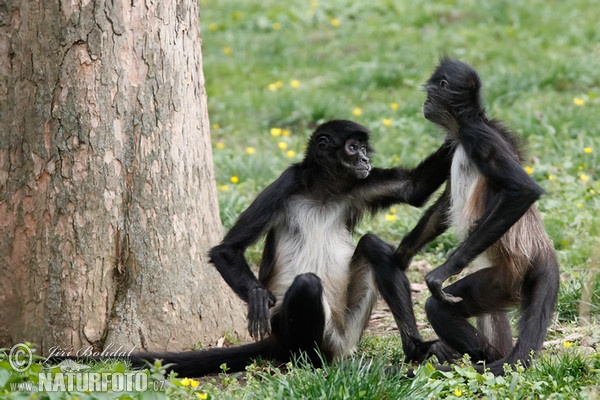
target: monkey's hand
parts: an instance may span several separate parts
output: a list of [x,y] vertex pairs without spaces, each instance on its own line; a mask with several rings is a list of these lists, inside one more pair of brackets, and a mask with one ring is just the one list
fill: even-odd
[[263,339],[271,333],[271,329],[269,313],[269,308],[275,305],[276,299],[274,295],[268,290],[262,287],[256,287],[251,289],[248,296],[248,331],[252,338],[256,340]]
[[433,297],[439,301],[449,303],[457,303],[463,300],[461,297],[454,296],[443,291],[442,287],[444,280],[440,270],[444,266],[441,266],[428,273],[425,278],[426,283]]

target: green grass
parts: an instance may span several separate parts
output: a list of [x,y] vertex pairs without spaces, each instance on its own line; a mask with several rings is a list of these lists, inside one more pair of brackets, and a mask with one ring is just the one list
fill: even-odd
[[[600,147],[600,31],[597,20],[600,10],[599,0],[547,0],[482,2],[473,0],[415,2],[406,0],[335,1],[200,0],[204,67],[221,216],[226,230],[256,195],[288,165],[301,159],[307,137],[317,124],[333,118],[353,119],[372,129],[376,166],[414,165],[440,144],[443,135],[423,118],[420,111],[424,97],[421,87],[443,53],[461,59],[478,68],[484,83],[484,96],[490,116],[504,120],[525,138],[529,154],[526,164],[547,193],[538,204],[560,258],[562,276],[558,310],[547,339],[552,343],[527,371],[518,368],[503,377],[476,374],[471,368],[457,367],[449,374],[422,367],[413,380],[384,372],[387,365],[403,360],[398,337],[365,337],[356,357],[318,370],[299,363],[281,369],[257,365],[244,374],[223,374],[205,380],[195,389],[186,381],[170,378],[169,397],[192,398],[201,393],[207,398],[380,398],[594,398],[600,394],[600,368],[598,320],[600,313],[600,278],[591,271],[590,251],[600,245],[600,182],[598,174]],[[400,204],[395,209],[364,222],[357,233],[373,232],[396,244],[419,218],[420,211]],[[437,266],[457,242],[449,233],[432,243],[419,258]],[[32,381],[35,377],[11,372],[5,361],[0,361],[0,396],[27,396],[11,389],[8,383]],[[583,285],[592,286],[592,327],[578,328],[578,309]],[[415,311],[424,324],[422,301],[417,300]],[[250,259],[256,263],[260,254],[260,245],[251,251]],[[287,130],[289,135],[273,136],[272,127]],[[94,367],[120,372],[123,365]],[[411,279],[422,282],[422,274],[412,270]],[[82,393],[79,398],[111,398]]]
[[[596,20],[600,12],[600,1],[479,2],[474,0],[421,2],[375,0],[371,1],[333,1],[247,2],[224,0],[217,5],[201,1],[204,59],[213,142],[225,148],[213,148],[223,223],[227,229],[252,198],[292,162],[299,161],[307,137],[317,124],[333,118],[354,119],[372,129],[377,166],[414,165],[440,144],[443,135],[423,118],[420,111],[424,97],[421,88],[442,53],[459,58],[476,66],[484,81],[484,96],[490,116],[504,120],[526,140],[528,155],[526,164],[547,193],[537,204],[560,257],[562,277],[557,316],[547,338],[558,344],[548,350],[531,369],[502,378],[466,378],[456,371],[453,379],[432,372],[421,391],[406,392],[406,397],[452,397],[460,386],[463,396],[512,397],[585,397],[586,390],[598,394],[597,328],[583,329],[585,339],[575,343],[582,346],[583,355],[562,346],[563,339],[582,331],[577,327],[579,302],[583,285],[593,279],[592,314],[595,324],[600,314],[600,277],[589,271],[591,249],[600,244],[600,209],[598,171],[600,147],[600,34]],[[317,372],[295,370],[262,383],[267,389],[252,388],[251,397],[264,398],[270,393],[300,393],[316,398],[326,384]],[[405,205],[397,205],[394,214],[384,213],[360,225],[357,235],[371,231],[396,244],[417,220],[421,212]],[[367,337],[360,346],[358,363],[383,358],[389,363],[403,359],[398,339]],[[420,257],[437,266],[457,243],[450,233],[433,242]],[[283,128],[292,132],[289,137],[272,137],[270,128]],[[356,383],[355,372],[342,373],[349,388]],[[333,387],[332,398],[360,397],[360,389],[345,397]],[[400,392],[389,392],[368,398],[399,398]],[[423,322],[422,299],[417,299],[416,312]],[[255,263],[261,254],[259,245],[250,255]],[[411,279],[423,282],[422,274],[411,272]],[[591,358],[586,353],[589,343],[595,346]],[[412,382],[394,382],[405,390]],[[304,390],[289,387],[299,381]],[[291,148],[296,156],[289,158],[285,152]],[[232,176],[240,177],[237,184],[229,183]],[[254,147],[254,154],[246,154],[246,147]],[[283,151],[278,146],[282,140],[288,146]]]

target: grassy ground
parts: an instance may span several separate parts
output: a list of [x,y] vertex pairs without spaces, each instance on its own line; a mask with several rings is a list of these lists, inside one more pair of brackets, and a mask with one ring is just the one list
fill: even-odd
[[[459,367],[447,375],[422,367],[414,380],[384,374],[385,365],[403,359],[397,336],[368,333],[356,357],[318,371],[300,364],[282,370],[260,365],[241,375],[223,374],[200,383],[171,378],[168,394],[173,397],[204,398],[471,398],[592,398],[600,395],[600,357],[598,353],[600,302],[600,280],[593,272],[600,261],[591,257],[592,249],[599,247],[600,178],[598,174],[600,146],[600,34],[597,21],[600,10],[599,0],[548,0],[479,2],[474,0],[416,2],[405,0],[320,0],[222,0],[216,1],[200,0],[204,63],[222,220],[227,229],[254,197],[289,164],[300,160],[308,134],[319,123],[332,118],[354,119],[373,130],[373,144],[377,152],[374,162],[377,166],[414,165],[440,143],[442,134],[422,118],[420,110],[424,97],[421,87],[443,53],[474,64],[483,78],[485,99],[491,116],[503,119],[526,139],[529,155],[525,169],[548,191],[538,204],[558,252],[563,270],[557,315],[548,335],[545,352],[530,369],[510,372],[506,377],[496,378]],[[401,204],[360,225],[359,234],[371,231],[396,244],[418,219],[420,211]],[[448,233],[430,245],[418,259],[424,265],[438,265],[457,241]],[[585,303],[589,305],[592,325],[580,326],[579,305],[583,289],[589,290]],[[423,316],[422,303],[427,291],[416,292],[416,311],[426,336],[431,333]],[[411,278],[418,285],[428,267],[412,269]],[[121,365],[96,366],[102,371],[121,370]],[[7,382],[1,368],[8,367],[0,362],[0,389]],[[257,261],[260,248],[250,251],[251,260]],[[27,376],[12,377],[12,382],[27,381]]]
[[[398,338],[369,334],[359,353],[364,357],[325,373],[295,369],[243,392],[248,396],[264,397],[281,393],[298,397],[353,398],[360,397],[379,398],[456,396],[527,397],[533,396],[583,397],[600,389],[591,382],[598,377],[598,319],[600,303],[600,282],[591,271],[590,250],[598,246],[600,187],[597,170],[600,150],[600,34],[596,20],[600,12],[600,1],[479,2],[474,0],[422,2],[374,0],[370,1],[226,1],[201,3],[204,61],[222,218],[228,228],[248,202],[289,164],[300,159],[306,139],[316,124],[332,118],[354,119],[372,129],[376,166],[414,165],[440,143],[442,135],[422,118],[420,110],[424,97],[421,87],[442,53],[467,61],[478,69],[484,81],[484,95],[491,116],[503,119],[526,139],[529,157],[525,168],[548,192],[538,204],[559,254],[562,268],[562,282],[557,316],[548,336],[547,351],[531,370],[510,375],[503,381],[456,371],[451,378],[423,372],[423,381],[400,382],[379,376],[380,370],[371,360],[387,353],[400,360]],[[361,225],[359,233],[371,231],[395,243],[418,219],[420,212],[402,204]],[[438,265],[457,241],[450,235],[445,235],[430,246],[421,258],[427,264]],[[582,286],[592,287],[592,327],[579,327],[578,310]],[[428,332],[421,308],[426,291],[417,292],[415,301],[421,324]],[[417,268],[410,278],[422,283],[425,270]],[[261,250],[257,247],[252,258],[257,261]],[[374,392],[372,381],[379,382]]]

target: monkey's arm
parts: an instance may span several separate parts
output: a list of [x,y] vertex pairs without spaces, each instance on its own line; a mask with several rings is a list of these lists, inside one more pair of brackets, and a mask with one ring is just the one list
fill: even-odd
[[449,223],[448,211],[450,207],[450,183],[448,182],[443,194],[439,197],[433,205],[427,209],[416,225],[409,233],[405,235],[393,256],[396,264],[403,270],[407,269],[414,255],[420,251],[425,245],[429,243],[448,229]]
[[486,183],[495,194],[491,196],[482,216],[477,220],[466,238],[448,258],[446,262],[431,272],[426,277],[426,281],[433,296],[441,300],[456,302],[462,300],[448,295],[441,290],[443,282],[450,277],[459,273],[474,259],[504,235],[525,213],[541,195],[543,191],[531,177],[525,173],[512,148],[499,133],[487,124],[482,123],[477,125],[464,128],[460,130],[460,140],[468,156],[475,164],[486,179]]
[[381,209],[397,203],[406,203],[418,207],[422,206],[433,193],[448,179],[455,146],[448,140],[437,150],[431,154],[414,169],[394,168],[387,169],[373,168],[372,172],[362,185],[362,195],[373,211]]
[[260,193],[247,209],[243,212],[220,244],[212,248],[209,253],[210,259],[227,283],[241,299],[248,303],[248,327],[250,335],[254,338],[262,338],[270,333],[269,307],[275,305],[275,297],[259,281],[250,269],[244,254],[246,249],[253,244],[267,232],[284,208],[285,201],[296,188],[298,180],[295,168],[292,166],[283,172],[281,176]]

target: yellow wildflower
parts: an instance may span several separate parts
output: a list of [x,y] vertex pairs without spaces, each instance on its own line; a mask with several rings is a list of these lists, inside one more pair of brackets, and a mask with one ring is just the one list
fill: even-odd
[[590,180],[590,178],[587,174],[583,173],[578,177],[582,180],[580,181],[582,181],[586,183]]
[[395,103],[391,103],[390,106],[390,108],[393,110],[397,110],[399,108],[398,104],[394,102]]
[[390,207],[389,212],[392,214],[396,214],[397,211],[395,207]]
[[208,394],[206,393],[195,393],[195,394],[199,399],[204,400],[208,399]]
[[235,176],[232,176],[230,179],[231,183],[235,184],[239,183],[239,177]]
[[293,80],[290,82],[290,86],[293,88],[298,88],[300,86],[300,82],[297,80]]
[[554,175],[550,174],[548,176],[548,180],[552,181],[552,182],[556,181],[556,177]]
[[268,85],[268,89],[271,91],[276,91],[277,89],[277,85],[273,83],[272,83]]
[[224,47],[223,50],[224,55],[228,56],[232,54],[232,49],[229,47]]
[[291,132],[289,130],[283,129],[282,131],[282,135],[286,137],[290,136]]
[[277,137],[281,136],[282,132],[282,129],[280,128],[271,128],[270,131],[271,135]]
[[563,341],[563,347],[565,348],[569,348],[575,345],[573,344],[575,343],[568,341]]
[[576,206],[578,208],[583,208],[583,204],[580,202],[581,203],[577,203]]
[[399,218],[394,214],[386,214],[385,216],[386,220],[391,222],[396,220]]
[[311,7],[314,8],[318,8],[318,1],[316,0],[311,0],[310,3]]
[[589,154],[593,153],[593,149],[590,147],[585,147],[583,150],[585,154]]
[[250,155],[256,154],[255,153],[256,151],[254,147],[247,147],[246,149],[246,153]]
[[215,32],[218,28],[218,25],[216,23],[213,23],[209,24],[209,29],[211,32]]
[[352,113],[354,116],[358,116],[362,115],[363,112],[361,108],[357,107],[353,109]]
[[383,121],[383,125],[387,127],[391,126],[392,124],[392,120],[387,118],[384,118]]
[[286,153],[287,157],[292,158],[294,157],[296,153],[292,150],[288,150]]
[[225,147],[225,143],[221,142],[217,142],[216,144],[216,148],[220,150],[224,149]]
[[278,81],[276,82],[275,83],[276,87],[279,88],[283,87],[284,85],[282,81]]
[[462,395],[462,391],[459,389],[455,389],[454,391],[454,395],[457,397],[461,397]]
[[280,30],[281,28],[281,24],[278,22],[274,22],[272,26],[273,30]]
[[199,386],[199,381],[192,379],[190,379],[190,386],[193,388],[195,388]]
[[222,185],[219,187],[220,191],[224,192],[228,190],[228,186],[226,185]]
[[214,123],[212,128],[214,129],[212,130],[218,130],[220,129],[220,125],[216,123]]
[[573,103],[577,106],[583,106],[585,104],[585,100],[582,98],[577,97],[573,98]]
[[191,383],[191,379],[187,378],[182,378],[184,379],[180,379],[182,380],[180,381],[183,386],[189,386]]
[[287,144],[286,142],[279,142],[278,145],[279,149],[284,150],[286,149],[288,145]]
[[532,175],[534,171],[533,167],[527,166],[525,167],[525,171],[528,175]]
[[331,25],[336,28],[340,26],[341,22],[339,19],[335,18],[334,18],[330,20]]

